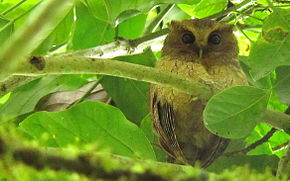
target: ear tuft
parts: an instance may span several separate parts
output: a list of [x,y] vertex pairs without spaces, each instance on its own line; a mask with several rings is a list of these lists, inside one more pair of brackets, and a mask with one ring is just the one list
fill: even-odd
[[229,32],[233,32],[234,26],[235,25],[229,24],[224,24],[224,29],[223,27],[224,30]]
[[172,30],[174,28],[176,28],[180,26],[180,22],[178,21],[171,21],[171,23],[169,25],[169,29]]

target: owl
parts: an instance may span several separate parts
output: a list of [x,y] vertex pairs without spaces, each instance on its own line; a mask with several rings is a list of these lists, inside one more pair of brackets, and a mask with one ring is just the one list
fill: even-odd
[[[237,42],[234,36],[232,25],[222,23],[206,19],[193,19],[195,20],[172,21],[169,27],[169,33],[165,40],[162,50],[162,55],[160,60],[156,62],[155,68],[165,71],[168,71],[194,79],[202,79],[211,82],[216,90],[221,90],[236,85],[247,85],[246,78],[240,67],[238,60],[238,49]],[[203,121],[203,111],[207,102],[198,98],[185,93],[180,92],[171,88],[152,84],[150,87],[150,107],[153,119],[154,128],[159,138],[160,145],[168,153],[169,157],[184,164],[193,164],[198,160],[202,167],[206,167],[212,163],[215,159],[223,153],[229,143],[228,139],[222,138],[208,131],[205,127]]]

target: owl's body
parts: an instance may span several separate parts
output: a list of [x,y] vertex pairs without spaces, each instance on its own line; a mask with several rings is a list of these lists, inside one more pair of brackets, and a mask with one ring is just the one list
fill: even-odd
[[[176,73],[194,79],[202,79],[206,82],[212,82],[216,90],[221,90],[234,85],[243,85],[247,84],[245,77],[240,68],[238,61],[236,60],[238,51],[236,41],[233,35],[230,25],[226,25],[208,20],[187,20],[179,22],[172,22],[170,32],[165,41],[162,51],[162,58],[157,62],[155,67],[162,70]],[[184,163],[193,164],[196,160],[200,161],[203,167],[207,166],[217,157],[222,153],[230,141],[217,136],[211,133],[204,127],[202,115],[206,102],[202,101],[198,98],[169,88],[158,85],[151,85],[150,91],[151,109],[153,117],[154,128],[159,136],[160,144],[168,153],[172,157]],[[218,33],[222,41],[217,44],[209,45],[209,37],[213,33]],[[224,36],[231,36],[226,38],[229,40],[223,40]],[[192,37],[183,38],[188,35]]]

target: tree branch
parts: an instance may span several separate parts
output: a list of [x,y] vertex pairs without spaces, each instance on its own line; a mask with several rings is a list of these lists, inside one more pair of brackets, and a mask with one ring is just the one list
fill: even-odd
[[[50,74],[101,74],[127,78],[150,83],[163,85],[194,96],[206,101],[210,99],[212,96],[222,90],[217,89],[218,85],[213,81],[209,79],[204,79],[202,78],[195,80],[170,72],[165,72],[154,68],[136,64],[114,60],[77,57],[36,57],[34,56],[23,62],[15,71],[14,75],[35,76]],[[271,110],[267,110],[259,121],[268,124],[273,127],[284,131],[290,134],[290,117],[289,115]],[[0,88],[4,85],[0,83]]]
[[195,80],[173,73],[169,72],[165,72],[154,68],[136,64],[119,61],[115,60],[101,59],[90,58],[80,57],[36,57],[34,56],[29,59],[25,61],[15,70],[14,75],[35,76],[50,74],[99,74],[110,75],[120,77],[162,85],[164,86],[171,87],[175,89],[192,95],[197,96],[203,100],[208,100],[214,93],[220,91],[213,87],[214,82],[210,80],[206,80],[201,78],[199,80]]
[[45,149],[45,152],[40,148],[34,148],[31,146],[24,146],[23,142],[10,137],[3,136],[3,133],[0,137],[0,160],[3,162],[9,160],[9,164],[16,162],[20,162],[27,166],[40,170],[49,169],[57,171],[65,170],[71,173],[76,173],[84,175],[89,178],[95,179],[116,180],[122,178],[126,180],[154,180],[158,181],[173,180],[183,180],[180,178],[186,178],[189,180],[203,180],[204,178],[211,179],[218,177],[216,175],[194,167],[164,163],[148,160],[142,160],[119,156],[106,153],[76,153],[76,150],[63,149],[56,154],[56,149]]
[[241,153],[245,154],[246,153],[254,149],[258,146],[268,141],[269,138],[275,133],[277,129],[276,128],[272,128],[268,133],[259,140],[255,142],[247,147],[241,150],[234,151],[222,154],[225,156],[230,156]]
[[[144,51],[144,49],[145,49],[153,45],[155,47],[161,47],[155,51],[160,50],[163,44],[164,36],[168,33],[169,29],[165,28],[161,30],[153,33],[148,34],[142,37],[130,40],[125,39],[110,43],[105,45],[101,45],[96,47],[91,48],[72,52],[73,53],[67,53],[59,56],[82,56],[96,58],[113,58],[117,56],[131,55],[140,53]],[[252,2],[250,0],[246,0],[238,4],[225,10],[205,18],[211,19],[218,18],[228,14],[229,13],[233,11],[235,11]],[[154,39],[158,39],[156,40],[154,42]],[[167,7],[170,8],[171,6]]]

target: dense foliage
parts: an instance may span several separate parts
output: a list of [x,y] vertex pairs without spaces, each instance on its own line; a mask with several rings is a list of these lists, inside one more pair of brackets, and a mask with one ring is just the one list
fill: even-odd
[[[26,147],[32,147],[37,150],[48,149],[58,150],[67,149],[75,154],[88,153],[105,153],[117,155],[107,159],[104,167],[109,168],[123,166],[112,161],[117,158],[128,159],[138,159],[138,165],[127,169],[139,173],[146,172],[148,166],[156,168],[166,160],[164,151],[159,148],[157,139],[153,132],[149,112],[148,97],[149,79],[136,77],[117,69],[103,75],[85,71],[86,67],[80,70],[74,60],[46,70],[46,66],[35,62],[29,56],[53,57],[66,55],[71,57],[108,58],[123,62],[125,68],[125,62],[151,67],[160,57],[160,49],[168,23],[172,20],[209,17],[235,25],[235,34],[239,43],[241,65],[248,78],[249,86],[240,86],[227,89],[217,94],[211,98],[204,112],[205,124],[209,130],[223,137],[233,139],[226,152],[242,150],[259,140],[272,130],[270,138],[264,138],[260,145],[251,147],[245,151],[221,157],[205,170],[214,174],[220,174],[220,179],[236,179],[259,180],[274,179],[271,174],[277,172],[279,160],[287,149],[290,119],[286,114],[281,117],[268,117],[267,111],[285,112],[290,104],[290,1],[252,0],[238,1],[216,0],[141,0],[137,1],[131,0],[52,0],[48,1],[32,0],[0,0],[0,115],[1,127],[9,125],[8,132],[1,128],[0,141],[0,155],[1,153],[1,141],[9,138],[23,142]],[[37,172],[29,167],[21,164],[8,155],[0,161],[0,179],[25,180],[71,180],[88,179],[76,173],[45,171]],[[34,71],[23,71],[20,67],[28,63],[37,65]],[[195,176],[189,171],[184,171],[178,179],[187,179],[186,175]],[[141,52],[135,54],[139,44],[148,42]],[[88,48],[101,47],[102,51],[92,51]],[[246,165],[232,173],[227,170]],[[105,49],[106,45],[111,45],[115,42],[117,46]],[[176,164],[177,169],[190,169]],[[46,71],[44,76],[37,73],[42,70]],[[159,173],[166,172],[167,165],[164,163],[164,170]],[[143,166],[147,161],[151,160],[149,165]],[[274,131],[270,125],[279,129]],[[125,52],[118,55],[118,50]],[[136,80],[127,79],[131,76]],[[277,121],[271,124],[272,119]],[[175,175],[166,175],[170,178]],[[240,178],[241,173],[246,173]]]

